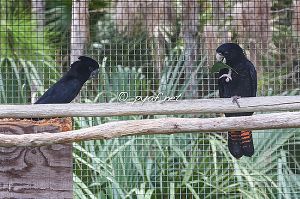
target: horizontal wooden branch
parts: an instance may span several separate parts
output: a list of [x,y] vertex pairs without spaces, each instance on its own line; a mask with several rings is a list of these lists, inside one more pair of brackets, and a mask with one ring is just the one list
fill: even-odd
[[191,132],[219,132],[231,130],[253,129],[251,130],[262,129],[291,128],[300,127],[300,112],[287,112],[283,113],[261,114],[252,116],[236,117],[224,118],[226,117],[216,118],[208,118],[204,119],[196,118],[168,118],[158,119],[136,120],[112,122],[88,128],[60,133],[46,133],[15,135],[6,135],[0,134],[0,146],[12,147],[13,146],[36,146],[75,142],[86,140],[101,139],[109,139],[123,136],[149,134],[169,134]]
[[73,103],[69,104],[46,104],[24,105],[0,105],[0,118],[20,118],[43,117],[41,118],[52,117],[95,116],[117,116],[140,115],[167,115],[186,114],[209,113],[247,112],[262,112],[300,110],[300,96],[272,96],[269,97],[242,98],[238,100],[241,107],[240,108],[235,104],[233,104],[231,99],[209,99],[185,100],[158,102],[147,102],[143,103],[141,102],[111,103],[89,104],[77,104]]

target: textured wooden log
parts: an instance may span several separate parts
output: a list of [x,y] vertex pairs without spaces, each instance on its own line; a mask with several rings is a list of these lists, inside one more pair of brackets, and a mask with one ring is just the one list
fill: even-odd
[[167,118],[159,119],[137,120],[112,122],[92,127],[66,132],[68,133],[49,133],[47,132],[35,134],[15,135],[6,135],[0,134],[0,146],[38,146],[55,144],[60,143],[78,142],[79,141],[97,139],[110,139],[124,136],[148,134],[169,134],[191,132],[219,132],[231,130],[256,129],[296,128],[300,127],[300,112],[288,112],[286,113],[281,113],[263,114],[251,116],[236,117],[208,118],[204,119],[198,118]]
[[[65,145],[57,144],[56,145],[36,147],[20,147],[0,148],[0,198],[73,198],[72,181],[72,145],[70,144]],[[71,130],[72,124],[71,119],[54,119],[41,122],[7,120],[0,120],[0,130],[2,134],[18,136],[27,134],[28,133],[39,133],[45,131],[53,133],[62,131]]]
[[[241,107],[240,108],[235,104],[232,103],[232,99],[207,99],[189,100],[167,101],[168,99],[164,102],[160,101],[150,102],[156,100],[153,98],[136,99],[136,102],[118,103],[85,104],[46,104],[24,105],[0,105],[0,118],[20,118],[43,117],[67,117],[80,116],[84,117],[93,116],[115,116],[138,115],[167,115],[186,114],[209,113],[247,112],[260,112],[264,111],[268,112],[273,111],[289,111],[300,110],[300,96],[273,96],[271,97],[264,97],[242,98],[238,100]],[[145,103],[140,102],[140,100],[145,100]]]

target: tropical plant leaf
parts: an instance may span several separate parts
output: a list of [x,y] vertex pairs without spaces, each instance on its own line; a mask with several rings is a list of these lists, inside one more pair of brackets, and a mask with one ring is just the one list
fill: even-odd
[[212,66],[211,71],[212,73],[219,72],[221,69],[226,68],[231,69],[233,68],[228,65],[222,62],[217,62]]

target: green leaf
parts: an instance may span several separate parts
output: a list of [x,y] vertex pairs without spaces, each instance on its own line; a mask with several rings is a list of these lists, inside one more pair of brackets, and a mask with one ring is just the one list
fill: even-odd
[[217,72],[219,72],[219,70],[225,68],[231,69],[233,68],[228,65],[222,62],[216,62],[211,69],[211,71],[212,73]]

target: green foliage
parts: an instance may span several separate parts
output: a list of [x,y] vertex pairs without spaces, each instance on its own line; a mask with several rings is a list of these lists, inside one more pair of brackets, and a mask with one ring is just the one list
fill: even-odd
[[[166,57],[164,62],[164,66],[161,77],[160,77],[158,85],[158,92],[170,97],[175,96],[179,96],[179,95],[183,96],[187,90],[187,89],[190,84],[191,79],[185,79],[184,76],[186,70],[184,66],[184,62],[188,60],[185,59],[184,53],[184,49],[179,45],[175,47],[175,48],[170,50],[169,56]],[[195,75],[200,77],[197,79],[202,79],[203,75],[200,71],[203,67],[206,60],[206,56],[202,56],[198,64],[193,72]],[[155,91],[152,92],[156,93]]]
[[[68,54],[67,48],[69,44],[70,36],[71,32],[72,8],[72,0],[61,0],[59,1],[46,1],[45,14],[45,21],[47,32],[46,30],[47,35],[52,43],[56,45],[56,47],[63,51],[62,54]],[[92,29],[97,25],[92,23],[99,21],[98,20],[94,20],[99,18],[98,14],[93,14],[95,13],[91,11],[98,11],[106,7],[111,3],[105,0],[94,0],[89,2],[90,20],[91,26]]]
[[220,69],[226,68],[231,69],[232,69],[230,66],[222,62],[216,62],[211,69],[211,72],[214,73],[220,71]]
[[[81,189],[76,191],[76,198],[82,198],[87,195],[91,198],[100,198],[106,196],[106,198],[126,198],[147,197],[152,198],[174,196],[201,198],[214,198],[223,197],[234,198],[238,195],[248,198],[280,198],[283,193],[289,193],[292,199],[299,190],[299,174],[294,172],[300,169],[298,160],[283,147],[299,137],[294,137],[296,129],[283,131],[277,130],[255,134],[256,138],[262,136],[266,139],[256,139],[260,143],[255,143],[260,154],[251,159],[243,158],[238,161],[230,156],[226,148],[224,137],[218,134],[210,134],[206,136],[199,134],[164,135],[129,137],[103,141],[86,141],[82,145],[74,144],[75,169],[80,176],[88,176],[84,181],[77,179]],[[287,163],[287,158],[293,158],[296,166],[292,169]]]
[[[87,92],[82,92],[83,100],[85,102],[91,102],[92,98],[94,103],[115,102],[119,102],[119,93],[127,93],[123,96],[127,98],[123,101],[133,101],[135,96],[143,96],[149,94],[147,91],[150,91],[149,82],[146,77],[142,72],[142,68],[132,67],[124,67],[119,65],[114,67],[107,67],[107,58],[105,57],[103,61],[99,70],[99,75],[96,81],[97,86],[92,88],[97,93]],[[86,89],[89,90],[89,84]]]
[[38,60],[42,58],[46,60],[52,60],[51,54],[54,54],[54,52],[50,45],[44,41],[45,37],[43,32],[37,31],[37,27],[34,21],[31,19],[29,14],[23,13],[19,13],[17,14],[13,14],[6,18],[1,18],[0,35],[1,43],[0,41],[1,53],[2,56],[22,58],[30,58],[27,56],[34,56],[31,60]]
[[[72,1],[70,0],[63,0],[59,2],[61,3],[57,3],[57,1],[46,1],[45,13],[45,17],[46,21],[45,22],[46,26],[44,27],[48,30],[46,32],[52,43],[56,45],[58,47],[62,47],[62,49],[66,49],[67,46],[69,42],[70,34],[72,6]],[[66,53],[68,52],[63,52]]]
[[149,49],[149,45],[147,41],[147,35],[144,33],[142,33],[138,36],[134,38],[130,37],[127,37],[122,34],[117,32],[115,25],[111,19],[110,20],[110,15],[107,14],[99,18],[101,19],[94,28],[94,33],[93,42],[91,46],[90,51],[99,55],[100,59],[107,57],[107,66],[115,66],[120,65],[123,67],[140,67],[144,69],[147,67],[151,68],[151,58]]
[[[30,14],[26,13],[26,9],[22,10],[18,10],[18,14],[14,9],[11,14],[8,9],[2,10],[0,22],[0,73],[0,103],[30,103],[33,91],[36,94],[40,92],[44,92],[44,86],[48,86],[49,80],[56,79],[57,72],[55,68],[55,62],[52,56],[54,53],[52,46],[47,41],[47,39],[42,31],[37,31],[37,27],[34,20],[31,20]],[[0,5],[4,5],[2,1]]]

